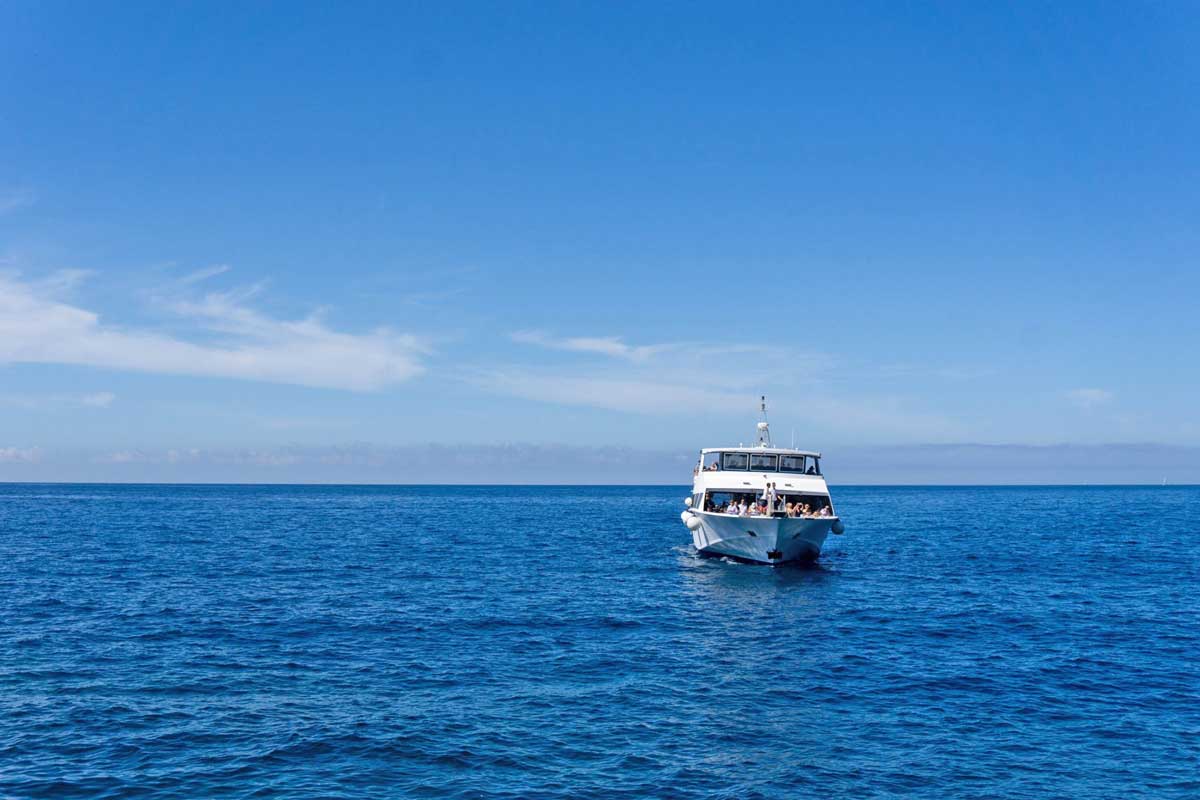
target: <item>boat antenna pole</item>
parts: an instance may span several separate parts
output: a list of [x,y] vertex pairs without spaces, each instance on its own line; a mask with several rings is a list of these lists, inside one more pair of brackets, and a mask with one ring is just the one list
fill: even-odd
[[758,440],[758,446],[763,447],[770,447],[771,445],[769,430],[769,425],[766,415],[766,409],[765,396],[761,396],[760,403],[760,412],[763,419],[757,424]]

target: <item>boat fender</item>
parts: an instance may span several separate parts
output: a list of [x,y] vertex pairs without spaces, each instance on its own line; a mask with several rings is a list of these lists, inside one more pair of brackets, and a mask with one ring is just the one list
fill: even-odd
[[694,515],[689,511],[686,510],[680,513],[681,521],[687,524],[689,520]]
[[701,520],[698,516],[692,515],[685,521],[686,527],[690,530],[695,530],[699,528],[701,524]]
[[839,519],[834,521],[831,527],[831,531],[836,535],[840,535],[844,533],[845,527],[842,521]]
[[693,503],[693,499],[691,496],[687,496],[684,501],[685,505],[690,509]]

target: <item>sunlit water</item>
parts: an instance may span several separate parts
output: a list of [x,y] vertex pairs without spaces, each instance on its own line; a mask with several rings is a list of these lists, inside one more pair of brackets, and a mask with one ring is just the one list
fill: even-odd
[[214,797],[747,798],[928,796],[947,797],[1198,797],[1200,784],[1200,488],[836,488],[833,493],[848,533],[831,538],[816,569],[758,567],[696,557],[678,515],[687,488],[583,488],[151,487],[6,485],[0,493],[0,797]]

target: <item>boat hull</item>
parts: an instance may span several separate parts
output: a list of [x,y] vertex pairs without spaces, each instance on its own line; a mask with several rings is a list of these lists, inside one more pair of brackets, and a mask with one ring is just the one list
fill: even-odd
[[694,547],[702,554],[720,555],[757,563],[776,564],[795,562],[810,562],[817,558],[834,522],[837,517],[803,518],[737,516],[704,512],[693,512],[701,523],[692,531]]

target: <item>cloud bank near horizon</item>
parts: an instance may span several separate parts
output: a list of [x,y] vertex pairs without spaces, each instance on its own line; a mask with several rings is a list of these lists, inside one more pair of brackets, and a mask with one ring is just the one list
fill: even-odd
[[[383,446],[359,444],[326,447],[308,446],[208,449],[185,448],[72,451],[27,447],[0,447],[0,481],[128,482],[484,484],[653,484],[689,486],[695,451],[511,443],[484,445],[437,445]],[[1141,444],[1083,445],[1002,445],[962,444],[839,448],[825,452],[824,469],[831,485],[1112,484],[1200,483],[1200,447]]]

